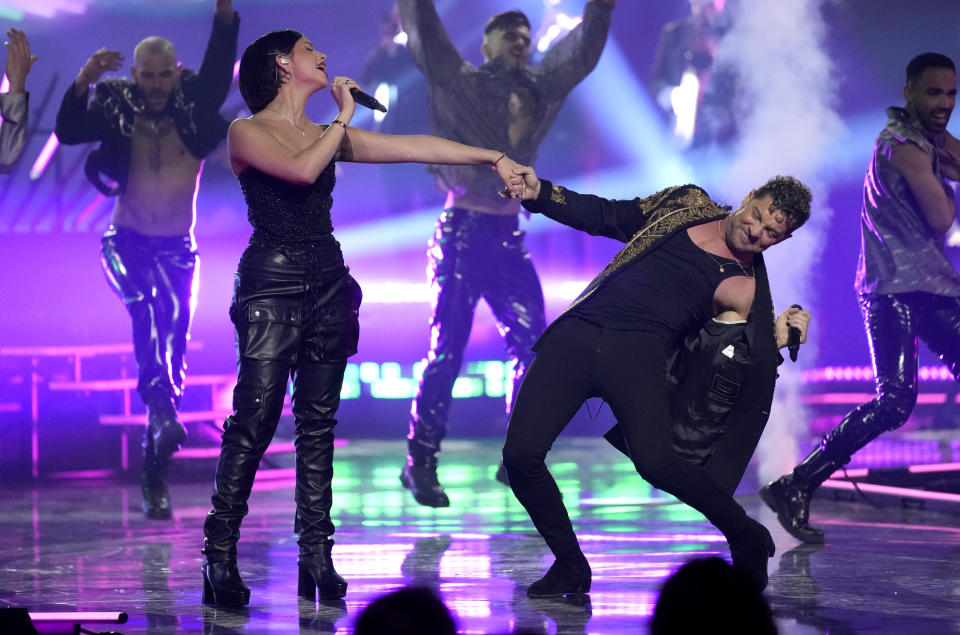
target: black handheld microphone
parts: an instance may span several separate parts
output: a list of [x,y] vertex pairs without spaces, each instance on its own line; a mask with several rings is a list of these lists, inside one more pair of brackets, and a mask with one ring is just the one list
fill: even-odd
[[[787,347],[791,361],[796,362],[797,360],[800,343],[801,334],[798,328],[791,326],[788,329],[788,338]],[[790,308],[795,308],[803,310],[801,306],[797,304],[793,304]]]
[[387,109],[375,98],[361,91],[357,88],[351,88],[350,91],[353,98],[356,103],[372,110],[375,110],[386,113]]

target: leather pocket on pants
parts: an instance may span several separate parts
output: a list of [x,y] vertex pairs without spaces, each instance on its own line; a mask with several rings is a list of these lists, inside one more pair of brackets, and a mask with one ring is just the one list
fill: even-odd
[[346,304],[337,304],[330,306],[324,307],[318,316],[317,335],[319,342],[319,351],[321,358],[327,361],[345,359],[357,353],[359,334],[359,309]]
[[246,322],[246,337],[241,355],[245,357],[258,360],[294,363],[299,343],[302,316],[299,306],[293,303],[265,302],[247,304],[243,316]]
[[233,396],[233,409],[238,416],[246,415],[247,416],[263,408],[264,389],[263,386],[238,384],[234,387]]

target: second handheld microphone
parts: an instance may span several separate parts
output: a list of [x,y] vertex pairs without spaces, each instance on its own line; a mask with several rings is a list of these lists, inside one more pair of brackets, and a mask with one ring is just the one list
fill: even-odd
[[[787,345],[791,361],[796,362],[797,360],[800,343],[801,334],[798,328],[790,326],[788,329],[788,345]],[[798,304],[793,304],[790,308],[802,309],[802,307]]]

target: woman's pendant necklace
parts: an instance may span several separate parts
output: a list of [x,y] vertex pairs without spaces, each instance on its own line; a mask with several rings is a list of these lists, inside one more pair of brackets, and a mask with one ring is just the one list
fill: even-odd
[[292,125],[300,132],[302,136],[306,136],[303,128],[297,126],[295,122],[283,113],[279,111],[272,108],[268,108],[278,114]]

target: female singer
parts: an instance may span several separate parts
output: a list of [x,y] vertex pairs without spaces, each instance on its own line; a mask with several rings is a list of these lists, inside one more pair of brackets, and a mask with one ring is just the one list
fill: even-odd
[[[379,163],[410,162],[458,164],[490,164],[506,184],[504,195],[520,196],[523,180],[512,172],[516,164],[499,151],[472,147],[428,135],[399,136],[376,134],[348,126],[354,113],[353,81],[345,77],[328,78],[325,55],[297,30],[270,31],[251,44],[241,57],[239,88],[252,116],[233,121],[228,134],[230,162],[246,200],[253,233],[238,265],[230,314],[236,330],[239,371],[233,398],[233,414],[226,418],[211,510],[204,524],[203,603],[225,606],[247,605],[250,592],[239,576],[236,545],[257,467],[277,428],[288,380],[292,375],[296,457],[295,530],[299,534],[298,593],[302,597],[328,599],[344,597],[348,583],[335,571],[331,558],[333,526],[330,516],[335,417],[347,358],[357,352],[360,287],[349,274],[334,234],[330,214],[336,161]],[[328,125],[311,123],[304,114],[308,98],[328,87],[340,111]]]

